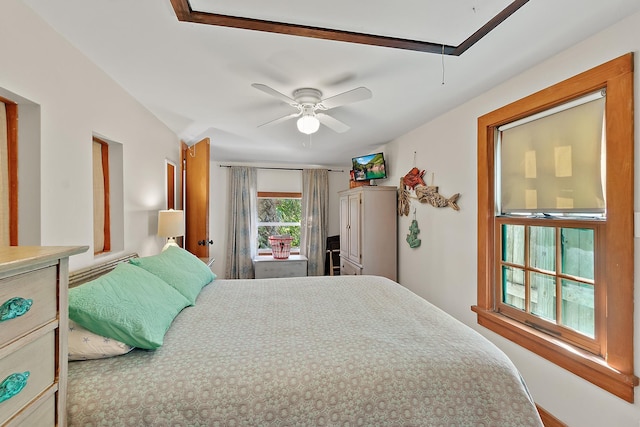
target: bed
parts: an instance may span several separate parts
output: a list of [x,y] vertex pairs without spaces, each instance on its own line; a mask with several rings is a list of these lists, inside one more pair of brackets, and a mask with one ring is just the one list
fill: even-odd
[[481,335],[393,281],[377,276],[335,276],[323,277],[247,280],[214,280],[200,288],[194,303],[183,308],[175,317],[156,350],[135,349],[119,356],[69,362],[68,404],[68,426],[260,426],[373,425],[432,426],[542,426],[537,410],[518,371],[505,355]]

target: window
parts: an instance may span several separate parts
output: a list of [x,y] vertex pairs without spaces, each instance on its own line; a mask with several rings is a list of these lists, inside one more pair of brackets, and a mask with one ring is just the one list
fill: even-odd
[[[3,176],[0,180],[0,193],[6,191],[7,185],[9,190],[1,196],[0,206],[6,211],[0,213],[0,223],[5,237],[0,237],[4,245],[39,245],[42,241],[42,203],[43,199],[41,195],[42,177],[41,165],[42,161],[41,133],[41,106],[15,93],[8,91],[0,86],[0,111],[4,106],[6,125],[1,124],[4,118],[0,117],[0,145],[6,149],[0,157],[0,166]],[[9,240],[6,240],[7,224],[9,220]]]
[[177,178],[176,165],[172,162],[168,160],[165,160],[166,170],[165,169],[166,181],[166,209],[176,209],[176,202],[177,194],[176,190],[177,186]]
[[18,162],[17,158],[18,118],[18,104],[0,97],[0,195],[1,199],[0,206],[0,246],[14,246],[18,245]]
[[93,199],[94,207],[93,211],[94,221],[94,253],[97,254],[111,251],[110,210],[110,198],[109,159],[109,143],[93,136]]
[[[633,175],[633,55],[628,54],[480,117],[478,124],[478,304],[471,308],[477,313],[478,323],[632,403],[637,382],[633,364]],[[592,149],[585,148],[585,137],[570,143],[547,144],[551,137],[538,136],[531,139],[543,142],[532,148],[526,140],[518,139],[513,146],[505,148],[506,125],[544,112],[601,91],[606,92],[606,100],[589,106],[601,110],[600,119],[589,119],[589,126],[601,127],[603,138],[596,138]],[[546,156],[548,166],[546,176],[553,178],[538,187],[532,187],[530,181],[542,181]],[[568,177],[584,172],[588,174],[567,185]],[[576,197],[588,183],[587,198]],[[592,166],[578,165],[582,158]],[[556,123],[548,126],[555,131],[560,125]],[[583,130],[585,126],[568,125]],[[542,195],[549,190],[550,198]],[[589,150],[592,155],[582,156]]]
[[293,253],[299,252],[301,225],[301,193],[285,192],[258,192],[258,253],[264,254],[271,253],[271,249],[267,238],[272,235],[291,235],[293,238],[291,245]]
[[549,224],[549,219],[514,218],[499,216],[496,218],[498,250],[501,255],[497,260],[498,268],[496,272],[499,296],[496,302],[496,311],[540,331],[560,337],[575,346],[602,357],[602,332],[599,327],[604,313],[601,294],[596,294],[596,289],[601,292],[603,280],[599,275],[596,280],[594,259],[597,248],[594,243],[600,235],[599,224],[591,221],[574,220],[569,224],[567,219],[559,219],[559,224]]

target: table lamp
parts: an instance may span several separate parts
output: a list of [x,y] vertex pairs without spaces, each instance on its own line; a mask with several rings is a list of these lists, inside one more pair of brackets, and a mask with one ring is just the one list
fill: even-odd
[[175,240],[176,237],[183,236],[185,231],[184,222],[184,215],[182,210],[175,210],[172,209],[168,210],[160,210],[158,216],[158,235],[167,238],[167,241],[162,251],[166,250],[170,246],[178,246]]

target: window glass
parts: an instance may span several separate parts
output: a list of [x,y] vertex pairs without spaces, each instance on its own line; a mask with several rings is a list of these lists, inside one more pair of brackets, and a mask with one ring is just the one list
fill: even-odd
[[[502,232],[502,269],[502,302],[510,309],[516,309],[515,316],[527,322],[533,322],[537,319],[552,323],[555,327],[571,329],[590,338],[595,338],[595,301],[594,262],[595,256],[594,247],[595,229],[529,225],[503,224],[501,228]],[[557,251],[556,239],[559,234],[561,241],[561,251]],[[559,252],[559,263],[562,267],[558,272],[556,266],[556,256]],[[528,246],[528,257],[525,262],[525,245]],[[528,235],[528,244],[524,239]],[[559,312],[561,321],[558,320]]]
[[566,279],[562,279],[562,323],[566,326],[575,330],[592,338],[595,337],[594,287],[593,285],[578,282]]
[[531,313],[546,320],[554,322],[556,318],[556,294],[555,277],[550,275],[531,272],[530,274],[531,290]]
[[524,225],[503,224],[503,245],[502,249],[503,257],[503,261],[514,264],[524,265]]
[[562,273],[573,276],[577,276],[589,279],[594,279],[594,232],[590,229],[571,229],[563,228],[561,241],[562,251]]
[[259,251],[270,251],[270,246],[267,238],[272,235],[288,235],[292,236],[293,240],[291,244],[291,248],[299,248],[300,244],[301,218],[301,197],[295,197],[290,198],[284,197],[262,197],[258,193],[258,247]]
[[502,270],[503,286],[503,301],[504,303],[521,310],[525,310],[526,296],[524,278],[524,270],[517,268],[503,266]]
[[529,265],[534,268],[551,272],[555,272],[555,229],[551,227],[541,227],[533,226],[529,228]]

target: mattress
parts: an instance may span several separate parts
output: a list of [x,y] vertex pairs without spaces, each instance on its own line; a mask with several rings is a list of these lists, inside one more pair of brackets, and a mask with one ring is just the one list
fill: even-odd
[[299,278],[248,280],[216,280],[203,289],[194,306],[185,308],[176,318],[165,336],[164,345],[155,351],[136,350],[119,357],[69,363],[68,422],[70,426],[256,426],[267,425],[298,426],[334,425],[471,426],[543,426],[520,374],[506,355],[480,334],[393,281],[376,276],[335,276]]

